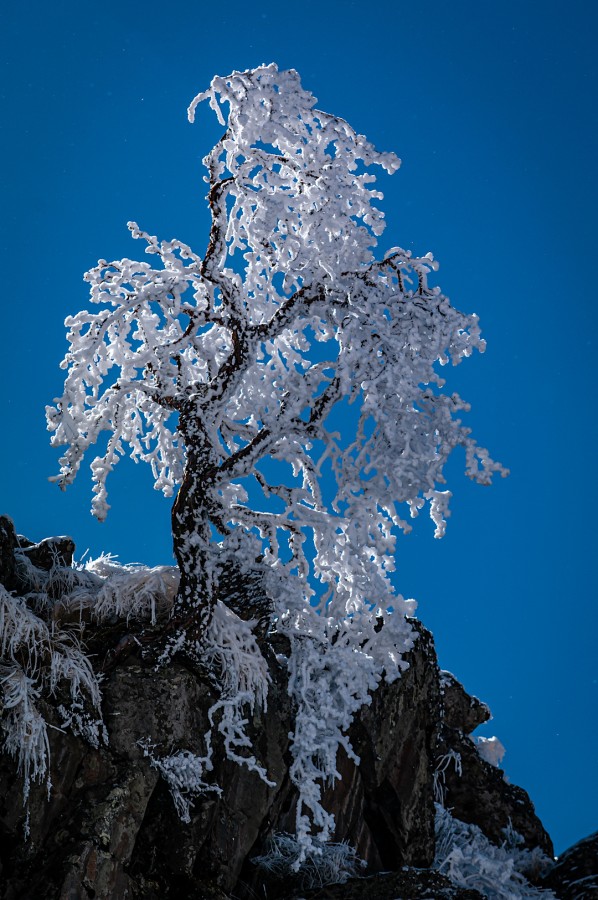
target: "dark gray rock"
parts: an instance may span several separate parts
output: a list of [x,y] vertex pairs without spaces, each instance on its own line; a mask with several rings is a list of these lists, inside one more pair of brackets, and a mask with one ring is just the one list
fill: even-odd
[[[372,698],[372,703],[362,709],[350,731],[351,742],[360,759],[360,765],[347,773],[327,798],[336,811],[341,833],[371,867],[395,870],[401,866],[430,866],[434,856],[433,766],[439,717],[439,699],[436,654],[431,633],[414,619],[418,637],[414,650],[406,656],[410,667],[394,684],[381,686]],[[347,760],[345,768],[350,770],[352,764]]]
[[65,536],[49,537],[35,544],[20,534],[16,534],[13,522],[8,516],[0,516],[0,583],[9,591],[24,594],[30,591],[38,591],[47,586],[49,574],[61,569],[68,569],[72,567],[75,545],[71,537]]
[[72,566],[75,544],[70,536],[57,536],[44,539],[38,543],[32,544],[28,541],[25,547],[22,541],[18,552],[29,559],[36,568],[49,571],[57,567],[68,567]]
[[460,731],[466,735],[471,734],[478,726],[491,719],[491,713],[489,707],[476,697],[469,695],[461,684],[452,673],[442,669],[440,673],[440,690],[442,699],[444,724],[448,727]]
[[523,838],[525,848],[540,847],[548,856],[553,857],[552,841],[536,815],[534,806],[527,793],[523,789],[505,781],[503,770],[488,763],[481,757],[472,741],[455,730],[444,732],[438,750],[440,761],[450,749],[460,755],[460,770],[454,765],[448,765],[443,776],[445,791],[444,806],[451,810],[454,817],[464,822],[476,824],[491,841],[498,845],[502,844],[505,838],[505,830],[510,824]]
[[[291,725],[290,708],[286,691],[274,683],[269,696],[268,713],[257,709],[249,728],[256,757],[267,770],[274,786],[269,786],[254,772],[227,759],[216,742],[215,765],[212,780],[222,788],[222,794],[209,793],[198,799],[194,805],[190,823],[186,826],[179,821],[167,788],[161,783],[152,800],[146,821],[138,836],[135,872],[161,875],[163,882],[175,883],[182,876],[192,882],[207,879],[224,891],[230,891],[237,882],[241,869],[257,838],[259,830],[270,815],[275,799],[285,783],[287,768],[286,756],[289,740],[288,735]],[[174,745],[200,754],[204,752],[203,737],[209,726],[207,712],[214,698],[208,698],[207,687],[201,686],[205,697],[186,701],[189,713],[182,716],[181,735]],[[196,746],[189,746],[189,730],[185,738],[185,728],[194,727]],[[194,678],[188,672],[184,678]]]
[[[271,788],[253,772],[228,760],[216,744],[214,779],[223,791],[196,799],[189,825],[180,822],[167,787],[149,763],[139,743],[152,744],[154,756],[164,756],[183,749],[202,755],[205,751],[203,736],[209,727],[207,712],[214,700],[211,688],[183,666],[174,663],[157,672],[136,651],[111,672],[104,686],[104,716],[110,735],[109,746],[94,750],[75,738],[51,730],[53,790],[49,804],[43,786],[33,786],[30,802],[32,833],[29,845],[22,842],[23,811],[19,785],[12,762],[3,756],[0,767],[0,792],[4,798],[0,816],[0,830],[5,838],[0,853],[6,876],[0,896],[9,900],[27,897],[76,897],[76,890],[95,890],[97,896],[202,896],[190,892],[192,886],[243,896],[248,871],[255,882],[256,870],[248,861],[268,833],[293,830],[296,798],[288,777],[288,752],[291,712],[283,671],[274,672],[267,713],[258,710],[249,726],[255,752],[276,785]],[[358,767],[346,758],[340,763],[344,779],[326,793],[325,801],[337,818],[336,839],[352,842],[373,870],[414,863],[429,865],[433,856],[432,760],[438,714],[438,686],[432,637],[420,626],[420,638],[410,656],[411,668],[394,684],[381,687],[355,723],[352,738],[363,763]],[[20,842],[23,853],[11,853]]]
[[381,874],[361,879],[352,879],[344,883],[296,894],[294,900],[484,900],[484,896],[476,890],[462,888],[455,885],[446,877],[434,871],[417,869],[404,869],[399,872]]
[[554,866],[541,882],[541,886],[552,889],[561,900],[598,900],[598,831],[575,844],[560,856]]
[[[323,805],[334,813],[336,824],[334,840],[347,842],[366,863],[370,871],[395,870],[405,865],[430,866],[434,856],[433,763],[437,739],[437,725],[439,717],[439,698],[436,656],[432,636],[417,620],[412,621],[419,635],[414,648],[407,656],[409,667],[402,677],[391,684],[382,683],[372,697],[372,704],[362,708],[349,732],[351,743],[361,762],[357,766],[341,749],[337,766],[342,777],[323,792]],[[260,854],[276,833],[295,833],[296,794],[287,780],[274,802],[269,818],[250,857]],[[241,872],[244,888],[236,891],[240,898],[250,898],[260,891],[263,875],[249,861]],[[268,897],[287,896],[278,894],[272,884]]]
[[13,591],[17,587],[16,570],[16,562],[14,552],[17,545],[17,538],[12,520],[8,516],[0,515],[0,583],[9,591]]
[[[505,780],[503,770],[488,763],[479,754],[473,741],[468,736],[474,729],[491,718],[489,707],[477,698],[469,695],[451,672],[440,671],[441,713],[436,765],[443,793],[443,805],[451,811],[454,817],[464,822],[477,825],[490,840],[499,845],[503,843],[506,829],[510,824],[523,837],[525,846],[531,849],[538,846],[549,856],[553,855],[552,842],[535,813],[534,805],[525,791]],[[446,762],[448,753],[452,755],[451,762]]]
[[[50,730],[53,792],[49,803],[44,786],[33,785],[30,800],[31,837],[28,843],[23,838],[22,780],[14,777],[14,764],[6,757],[0,757],[0,859],[3,869],[0,879],[0,896],[9,900],[20,898],[79,897],[93,890],[98,897],[223,897],[234,884],[276,794],[285,777],[290,713],[286,691],[271,691],[269,715],[257,712],[251,724],[256,752],[278,785],[270,788],[253,772],[226,759],[222,749],[216,746],[214,780],[222,789],[222,796],[208,794],[197,800],[189,825],[180,822],[168,789],[144,754],[141,742],[150,745],[154,756],[165,756],[182,749],[201,755],[206,752],[203,737],[209,727],[207,712],[215,699],[210,688],[184,667],[174,663],[157,672],[138,657],[131,656],[111,673],[104,687],[104,716],[111,737],[108,746],[95,750],[79,739]],[[52,709],[44,707],[44,715],[52,722]]]

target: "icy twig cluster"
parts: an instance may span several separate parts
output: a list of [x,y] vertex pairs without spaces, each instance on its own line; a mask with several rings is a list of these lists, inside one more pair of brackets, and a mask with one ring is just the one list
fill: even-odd
[[438,759],[433,775],[433,793],[435,802],[443,806],[445,805],[446,793],[446,782],[445,775],[452,764],[457,775],[461,776],[462,772],[462,762],[460,753],[450,748],[448,752]]
[[2,719],[3,749],[17,759],[18,768],[23,777],[25,804],[28,798],[32,781],[49,781],[49,754],[48,725],[39,708],[40,697],[56,695],[62,683],[68,685],[69,697],[67,704],[59,707],[64,727],[70,726],[75,733],[81,733],[96,746],[104,736],[100,709],[101,699],[98,680],[87,657],[79,645],[74,633],[62,630],[43,620],[28,606],[25,598],[13,596],[0,584],[0,684],[2,692],[3,715]]
[[161,756],[154,752],[156,748],[147,742],[141,745],[152,766],[156,768],[169,787],[178,815],[183,823],[189,823],[191,819],[191,810],[195,799],[199,796],[209,792],[220,793],[220,787],[205,780],[205,775],[213,770],[212,756],[211,731],[205,735],[207,747],[205,756],[201,757],[189,751],[182,750],[168,756]]
[[305,852],[317,852],[317,847],[330,841],[334,833],[334,818],[322,805],[322,787],[341,777],[337,769],[339,747],[358,764],[359,760],[346,735],[354,716],[361,707],[371,702],[371,695],[385,674],[390,682],[407,666],[402,657],[413,646],[413,633],[404,616],[413,607],[404,602],[394,615],[384,615],[381,610],[363,611],[358,619],[337,620],[318,614],[309,607],[297,612],[287,612],[282,618],[279,629],[290,638],[291,650],[287,663],[289,675],[289,692],[294,701],[295,717],[291,748],[293,759],[290,769],[290,777],[298,792],[296,819],[296,834]]
[[181,575],[175,566],[150,567],[140,564],[120,564],[113,555],[103,554],[85,564],[85,570],[101,579],[101,586],[95,598],[94,615],[100,621],[114,618],[129,620],[149,621],[154,626],[159,619],[164,619],[171,611]]
[[297,873],[302,887],[306,889],[321,887],[331,884],[345,883],[349,879],[359,875],[365,864],[348,844],[343,842],[337,843],[332,842],[324,843],[312,850],[306,852],[301,841],[294,836],[283,833],[276,833],[270,839],[265,853],[252,859],[254,864],[280,878]]
[[497,846],[489,841],[478,827],[453,818],[448,810],[437,803],[435,828],[436,836],[436,851],[434,867],[458,886],[477,890],[490,900],[522,900],[526,898],[557,899],[551,891],[537,888],[530,884],[525,875],[537,874],[550,866],[553,862],[538,849],[533,851],[523,850],[513,840],[513,833],[509,834],[502,847]]

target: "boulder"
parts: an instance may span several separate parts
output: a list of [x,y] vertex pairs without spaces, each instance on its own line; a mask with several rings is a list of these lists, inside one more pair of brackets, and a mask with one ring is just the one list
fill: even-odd
[[445,670],[440,670],[440,692],[442,699],[442,712],[444,724],[449,728],[457,730],[466,735],[471,734],[478,726],[491,719],[491,713],[489,707],[475,696],[469,695],[453,674]]
[[9,591],[13,590],[17,587],[16,570],[15,550],[17,546],[17,538],[13,522],[8,516],[0,515],[0,583]]
[[[275,784],[269,787],[256,773],[227,759],[218,747],[212,780],[221,787],[222,794],[208,793],[196,799],[188,825],[179,820],[168,788],[144,753],[144,746],[156,757],[184,750],[203,755],[208,711],[215,699],[210,686],[177,662],[157,671],[136,651],[111,671],[103,687],[103,712],[109,735],[109,744],[94,750],[78,738],[51,729],[52,791],[49,803],[43,785],[33,785],[29,801],[31,839],[23,842],[24,817],[20,779],[14,779],[14,765],[8,757],[0,758],[0,792],[4,799],[0,809],[1,859],[4,868],[1,898],[77,896],[76,891],[96,890],[96,896],[194,897],[191,886],[243,896],[261,875],[250,861],[269,834],[293,830],[296,795],[288,776],[288,753],[291,712],[283,671],[274,672],[267,713],[257,710],[249,728],[257,756]],[[419,625],[420,637],[410,655],[410,668],[401,679],[380,688],[354,724],[352,738],[362,761],[359,767],[347,758],[340,763],[344,778],[326,792],[325,803],[337,818],[336,840],[352,842],[372,870],[430,864],[434,855],[432,784],[432,760],[436,738],[438,687],[434,649],[430,634]],[[53,722],[50,709],[43,712]]]
[[70,536],[56,536],[44,539],[37,543],[19,540],[19,553],[27,558],[36,568],[48,571],[58,567],[72,567],[75,544]]
[[541,882],[541,886],[553,890],[561,900],[598,900],[598,831],[575,844],[561,855],[550,871]]
[[441,713],[436,759],[437,781],[437,798],[458,820],[477,825],[492,842],[500,846],[505,839],[505,829],[511,827],[523,837],[523,846],[532,849],[538,846],[547,856],[553,857],[552,842],[537,816],[532,802],[526,792],[506,780],[503,770],[484,759],[469,735],[476,727],[492,717],[488,706],[477,698],[470,696],[451,672],[441,671],[440,678]]
[[503,770],[485,761],[478,752],[473,741],[455,731],[445,732],[438,746],[438,766],[452,752],[458,759],[458,764],[447,764],[442,775],[444,790],[443,805],[451,811],[454,817],[464,822],[477,825],[490,840],[499,846],[504,842],[506,831],[510,826],[523,837],[523,846],[531,849],[538,847],[549,857],[553,856],[552,841],[535,812],[534,806],[526,791],[506,781]]
[[361,879],[352,879],[344,883],[300,893],[295,896],[294,900],[392,900],[442,900],[484,900],[483,895],[476,890],[456,886],[446,877],[434,871],[405,868],[401,872],[385,873]]

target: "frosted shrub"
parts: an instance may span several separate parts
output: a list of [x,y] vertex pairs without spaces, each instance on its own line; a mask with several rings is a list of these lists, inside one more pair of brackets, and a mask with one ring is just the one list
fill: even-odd
[[279,878],[298,873],[301,886],[306,889],[321,887],[331,884],[344,883],[350,878],[356,877],[366,865],[349,845],[343,842],[338,843],[328,842],[307,850],[301,841],[289,834],[279,833],[270,838],[265,854],[253,858],[252,863]]
[[211,669],[219,677],[221,696],[209,713],[210,723],[217,721],[217,727],[224,740],[224,745],[228,758],[253,770],[268,784],[272,785],[265,770],[257,762],[253,754],[239,753],[252,747],[245,728],[248,722],[245,714],[252,714],[257,706],[267,710],[267,695],[270,678],[267,664],[260,651],[250,625],[236,615],[222,603],[218,602],[206,634],[204,649],[205,660]]
[[218,602],[206,634],[205,645],[205,660],[219,680],[222,698],[231,699],[240,694],[250,698],[249,702],[252,713],[256,704],[266,710],[267,705],[268,684],[270,680],[267,664],[260,651],[250,623],[240,618],[222,602]]
[[[511,844],[499,847],[491,843],[477,826],[464,823],[452,817],[449,811],[436,804],[436,850],[434,867],[453,881],[458,886],[479,890],[488,900],[522,900],[526,898],[542,898],[558,900],[551,891],[539,889],[529,884],[523,873],[531,871],[534,865],[538,866],[538,852],[523,851]],[[544,856],[545,865],[550,865],[550,860]]]
[[[396,615],[383,617],[381,611],[363,611],[358,621],[350,619],[338,620],[320,615],[309,607],[296,614],[286,614],[281,629],[291,640],[291,653],[287,663],[289,672],[289,691],[296,707],[291,749],[293,757],[289,775],[299,794],[296,817],[297,836],[305,852],[312,852],[322,843],[330,840],[334,832],[334,818],[321,805],[322,784],[332,784],[340,776],[337,769],[338,748],[343,747],[350,758],[359,763],[346,734],[355,714],[363,705],[371,702],[371,693],[378,685],[385,671],[390,682],[405,666],[402,656],[413,644],[412,629],[398,610]],[[311,835],[315,826],[315,843]],[[411,612],[412,606],[404,606]]]
[[46,722],[37,709],[36,702],[41,692],[34,679],[28,677],[20,666],[16,663],[11,666],[0,666],[0,682],[3,697],[4,715],[2,724],[4,734],[3,749],[17,760],[19,773],[23,776],[23,797],[25,805],[29,797],[31,782],[47,779],[49,790],[50,786],[48,767],[50,754]]
[[513,828],[511,820],[504,830],[505,835],[504,848],[515,857],[517,870],[526,877],[530,879],[537,878],[547,874],[554,864],[554,860],[549,857],[537,846],[530,850],[524,847],[524,838]]
[[144,754],[150,759],[150,764],[157,769],[168,785],[178,814],[182,821],[186,823],[190,823],[190,814],[193,802],[197,797],[207,792],[221,793],[220,788],[204,780],[204,775],[212,770],[212,751],[210,737],[210,731],[207,735],[207,752],[204,757],[200,757],[188,751],[181,751],[166,757],[154,755],[154,748],[149,743],[141,744],[144,750]]

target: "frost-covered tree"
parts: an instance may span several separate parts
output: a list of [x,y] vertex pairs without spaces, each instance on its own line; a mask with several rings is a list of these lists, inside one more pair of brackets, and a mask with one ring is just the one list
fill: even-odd
[[[428,502],[437,537],[443,536],[450,494],[444,487],[443,467],[455,446],[465,448],[467,475],[485,485],[501,467],[478,446],[458,416],[468,407],[456,393],[447,393],[437,368],[484,349],[476,316],[461,314],[427,278],[437,267],[430,253],[418,259],[399,247],[375,253],[385,225],[371,169],[377,165],[392,174],[401,162],[393,153],[380,153],[344,120],[320,111],[296,74],[271,65],[217,79],[188,107],[191,121],[200,102],[207,99],[225,132],[205,159],[212,225],[203,257],[176,240],[162,242],[129,223],[133,237],[144,241],[152,261],[102,261],[86,275],[95,309],[68,318],[70,348],[62,365],[67,371],[64,394],[47,412],[54,447],[67,445],[56,480],[63,488],[72,482],[92,444],[102,448],[91,462],[94,485],[93,513],[102,520],[108,511],[106,479],[123,454],[150,464],[157,489],[175,498],[172,514],[174,549],[181,575],[173,616],[178,629],[172,648],[204,658],[217,607],[218,582],[229,559],[250,571],[258,564],[277,602],[276,615],[310,664],[290,666],[290,684],[298,705],[294,780],[306,786],[335,771],[335,755],[352,715],[384,672],[396,676],[411,635],[403,615],[411,607],[395,594],[390,578],[397,531],[409,528],[400,507],[406,504],[412,518]],[[330,828],[314,792],[303,797],[315,824],[325,835]],[[299,808],[298,832],[310,827]],[[334,647],[336,670],[322,649]]]

